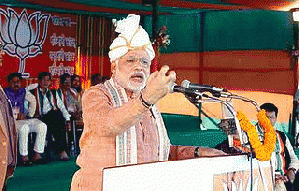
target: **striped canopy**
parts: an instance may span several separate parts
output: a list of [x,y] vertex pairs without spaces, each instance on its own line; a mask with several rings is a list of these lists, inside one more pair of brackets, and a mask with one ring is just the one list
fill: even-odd
[[[52,0],[48,1],[34,0],[0,0],[0,4],[15,7],[23,7],[48,11],[72,13],[83,14],[83,13],[88,14],[107,15],[114,14],[127,14],[127,12],[146,15],[152,13],[153,7],[147,5],[156,1],[154,0]],[[256,9],[279,10],[288,11],[292,7],[296,7],[296,0],[221,0],[157,0],[157,11],[161,14],[178,14],[197,13],[212,10],[233,10]]]

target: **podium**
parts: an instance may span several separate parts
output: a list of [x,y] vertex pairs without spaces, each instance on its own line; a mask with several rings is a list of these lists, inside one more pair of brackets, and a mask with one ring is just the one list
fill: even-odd
[[252,182],[251,179],[251,163],[247,156],[248,155],[236,155],[232,156],[206,157],[193,159],[176,161],[155,162],[143,164],[103,168],[103,191],[113,191],[117,190],[128,191],[138,191],[142,190],[151,191],[180,191],[184,190],[191,191],[199,190],[206,191],[217,191],[230,190],[243,191],[250,190],[252,184],[252,186],[254,191],[270,191],[274,190],[273,170],[270,161],[259,161],[255,159],[252,160]]

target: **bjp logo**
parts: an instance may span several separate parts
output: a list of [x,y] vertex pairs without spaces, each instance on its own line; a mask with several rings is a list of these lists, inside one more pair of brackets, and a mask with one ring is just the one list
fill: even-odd
[[26,65],[25,60],[30,57],[34,57],[38,54],[42,54],[42,45],[46,39],[48,23],[50,15],[46,14],[41,14],[41,12],[35,12],[30,15],[29,16],[25,8],[21,14],[17,14],[13,9],[9,8],[8,7],[7,12],[0,8],[0,14],[1,18],[0,23],[0,36],[3,46],[3,50],[13,57],[18,57],[20,61],[19,66],[18,72],[23,74],[24,77],[29,77],[29,73],[25,73],[25,67]]

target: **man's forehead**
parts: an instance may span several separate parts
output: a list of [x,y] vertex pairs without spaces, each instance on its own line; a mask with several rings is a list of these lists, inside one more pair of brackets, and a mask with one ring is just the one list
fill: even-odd
[[134,49],[136,50],[131,50],[127,52],[124,56],[125,57],[139,57],[148,58],[149,60],[149,56],[146,50],[144,49]]
[[50,76],[46,75],[47,76],[43,76],[42,79],[42,80],[46,80],[50,79]]
[[266,115],[269,116],[275,116],[275,111],[266,111]]
[[14,77],[9,81],[21,81],[21,80],[18,76],[16,76]]

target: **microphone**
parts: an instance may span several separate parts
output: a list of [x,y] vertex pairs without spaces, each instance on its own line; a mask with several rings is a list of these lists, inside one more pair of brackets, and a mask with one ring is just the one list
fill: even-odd
[[181,84],[181,86],[187,89],[189,89],[201,92],[209,92],[213,94],[214,93],[228,92],[226,91],[228,90],[221,88],[219,88],[208,85],[195,84],[191,84],[191,82],[187,80],[184,80]]
[[195,103],[197,102],[196,100],[200,99],[201,95],[200,96],[197,94],[196,93],[194,90],[185,88],[181,86],[174,84],[172,87],[170,92],[172,93],[175,92],[183,93],[191,103]]
[[175,84],[172,88],[171,91],[172,92],[178,92],[186,94],[194,94],[194,91],[190,89],[185,88],[181,86]]

